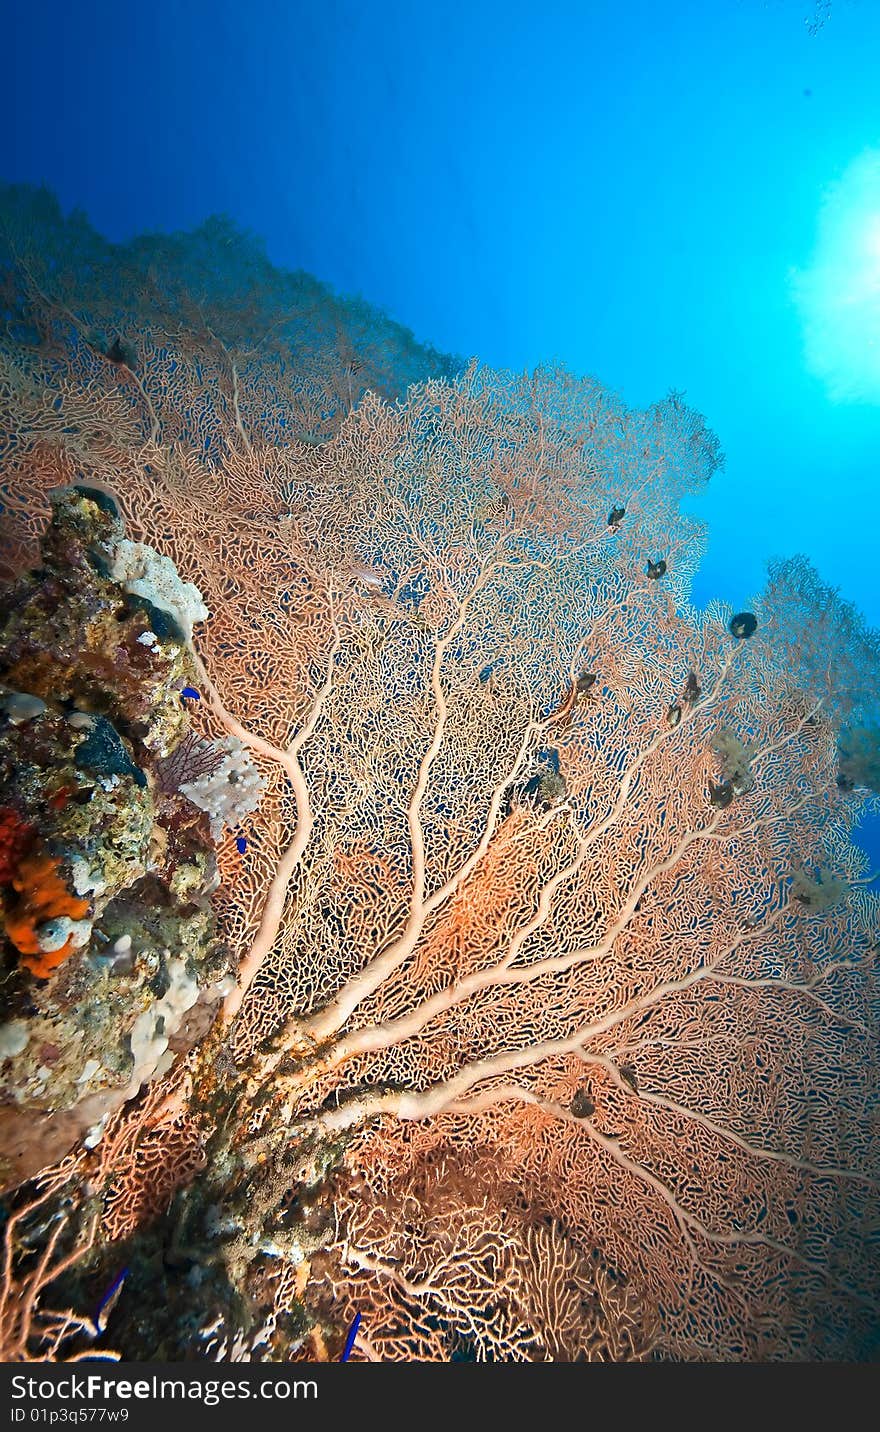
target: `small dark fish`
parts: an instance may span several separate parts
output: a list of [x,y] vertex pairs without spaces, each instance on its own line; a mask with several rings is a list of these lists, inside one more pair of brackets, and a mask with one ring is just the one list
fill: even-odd
[[132,369],[136,366],[137,356],[133,346],[117,336],[105,351],[105,357],[115,365]]
[[362,1315],[359,1311],[354,1318],[348,1333],[344,1349],[340,1361],[344,1362],[348,1360],[353,1349],[358,1330],[361,1322]]
[[619,526],[625,514],[625,508],[621,506],[613,506],[608,515],[607,524],[610,528],[616,530]]
[[621,1079],[634,1093],[638,1093],[638,1083],[635,1070],[632,1065],[624,1064],[620,1064],[618,1071]]
[[667,564],[665,559],[660,559],[656,562],[648,562],[646,570],[647,577],[652,580],[657,580],[665,574],[667,569]]
[[682,709],[679,704],[673,703],[667,708],[666,719],[670,727],[677,727],[681,720],[682,714]]
[[576,684],[577,694],[582,695],[589,693],[597,679],[597,675],[594,673],[583,672],[577,679]]
[[754,633],[757,627],[756,617],[751,612],[743,612],[732,616],[727,628],[736,639],[747,639]]
[[719,810],[725,809],[732,803],[735,793],[732,784],[726,780],[716,784],[710,784],[708,794],[710,805]]
[[200,700],[200,694],[198,690],[190,686],[186,686],[180,690],[181,699],[185,699]]
[[242,836],[238,836],[236,839],[236,847],[238,852],[243,855],[246,852],[248,843],[246,838]]
[[117,1301],[129,1272],[128,1268],[123,1268],[104,1293],[99,1303],[95,1318],[95,1326],[99,1334],[105,1331],[109,1317]]
[[577,1090],[571,1102],[570,1108],[572,1116],[579,1119],[591,1117],[596,1111],[596,1107],[590,1095],[589,1089],[585,1087]]
[[701,693],[701,689],[696,674],[690,670],[684,687],[683,698],[687,704],[692,705],[697,701]]

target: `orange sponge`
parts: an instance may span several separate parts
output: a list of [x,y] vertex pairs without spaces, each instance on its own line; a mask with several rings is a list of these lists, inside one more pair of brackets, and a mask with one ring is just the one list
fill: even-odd
[[21,859],[11,884],[19,896],[7,906],[4,918],[6,935],[22,955],[21,965],[39,978],[47,978],[75,948],[70,938],[59,949],[46,952],[40,949],[37,928],[49,920],[64,916],[78,921],[88,913],[89,902],[71,895],[59,873],[58,857],[36,852]]

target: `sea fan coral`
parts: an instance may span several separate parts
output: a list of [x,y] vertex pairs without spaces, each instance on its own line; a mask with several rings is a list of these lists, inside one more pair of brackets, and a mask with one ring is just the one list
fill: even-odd
[[168,755],[156,761],[156,769],[160,790],[166,794],[172,794],[215,773],[224,757],[224,749],[213,742],[202,739],[191,729],[182,738]]
[[[550,367],[519,376],[477,368],[395,389],[409,372],[382,327],[303,318],[289,280],[254,260],[246,296],[221,292],[227,241],[207,263],[205,235],[96,253],[95,263],[16,270],[8,302],[22,317],[0,342],[0,359],[17,380],[1,388],[5,502],[17,513],[9,562],[37,539],[48,482],[112,470],[135,539],[165,553],[211,611],[182,680],[196,682],[206,738],[229,741],[224,767],[186,782],[216,825],[239,818],[260,784],[259,833],[243,860],[224,848],[215,907],[237,971],[214,1039],[143,1116],[144,1165],[133,1133],[117,1167],[80,1151],[49,1175],[63,1198],[87,1181],[93,1203],[152,1178],[159,1143],[179,1170],[192,1167],[168,1130],[178,1112],[197,1124],[205,1165],[166,1220],[131,1233],[125,1256],[140,1259],[145,1295],[124,1327],[127,1355],[201,1356],[214,1347],[279,1358],[344,1349],[343,1320],[364,1309],[352,1358],[461,1360],[661,1357],[680,1361],[870,1357],[879,1284],[865,1245],[878,1216],[876,901],[846,834],[864,801],[836,784],[839,733],[868,726],[880,671],[880,642],[801,559],[774,566],[747,640],[728,629],[729,608],[695,612],[688,595],[705,534],[681,509],[719,467],[717,443],[678,396],[636,413],[598,385]],[[150,946],[152,995],[190,1020],[191,968],[142,908],[132,944]],[[138,331],[138,372],[125,378],[79,339],[98,322],[107,333]],[[553,746],[551,799],[518,799]],[[162,266],[191,254],[197,304]],[[162,1044],[165,1004],[144,1024],[151,1060]],[[174,725],[152,749],[172,752],[181,730],[179,680]],[[119,1248],[102,1247],[107,1286],[118,1271]],[[42,349],[15,340],[26,323],[41,334]],[[579,673],[597,674],[586,700],[576,699]]]

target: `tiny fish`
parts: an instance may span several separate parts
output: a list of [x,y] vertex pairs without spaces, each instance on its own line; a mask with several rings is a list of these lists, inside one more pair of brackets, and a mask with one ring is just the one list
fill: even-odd
[[105,1331],[109,1317],[115,1305],[129,1272],[128,1268],[123,1268],[103,1295],[99,1304],[95,1319],[95,1326],[99,1334]]
[[707,793],[710,804],[719,811],[725,809],[734,801],[735,791],[732,783],[726,779],[716,784],[711,782]]
[[196,700],[196,701],[200,700],[200,694],[198,690],[190,686],[185,686],[180,693],[182,699],[186,698]]
[[351,576],[360,582],[371,591],[379,592],[383,588],[385,579],[381,573],[372,568],[359,563],[351,563],[349,569]]
[[683,699],[687,704],[692,705],[696,703],[701,693],[701,688],[696,674],[690,670],[684,688]]
[[236,846],[237,850],[240,854],[244,854],[247,849],[247,839],[241,835],[236,838]]
[[348,1333],[344,1350],[340,1359],[343,1363],[348,1360],[354,1345],[361,1320],[361,1314],[359,1311],[355,1316]]
[[757,620],[753,613],[747,612],[741,612],[732,617],[728,625],[728,629],[734,637],[741,640],[749,638],[757,628]]

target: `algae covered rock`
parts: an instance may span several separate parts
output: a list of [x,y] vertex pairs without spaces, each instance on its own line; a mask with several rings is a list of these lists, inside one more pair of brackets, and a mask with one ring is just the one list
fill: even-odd
[[[120,580],[112,575],[125,528],[111,497],[95,487],[58,488],[51,494],[52,516],[41,543],[41,566],[8,586],[0,597],[0,672],[7,688],[50,704],[70,703],[84,712],[105,717],[122,737],[147,750],[162,753],[170,749],[185,731],[187,719],[179,698],[180,687],[195,679],[191,650],[179,625],[158,604],[168,599],[158,592],[154,604],[147,599],[143,579],[133,592],[126,582],[130,564],[123,564]],[[190,584],[179,583],[187,594],[189,617],[194,620],[199,609]],[[163,592],[172,587],[164,559]]]
[[[168,611],[175,589],[174,568],[166,558],[151,564],[139,547],[140,590],[126,591],[132,543],[121,565],[116,560],[125,529],[112,497],[99,488],[69,488],[55,492],[39,568],[22,576],[0,596],[0,913],[3,941],[0,975],[0,1186],[14,1185],[62,1155],[81,1138],[97,1142],[106,1118],[204,1033],[229,982],[227,954],[218,939],[209,897],[219,881],[209,819],[162,778],[162,761],[190,732],[179,690],[196,672],[184,627],[206,615],[191,584],[176,582],[188,603],[183,624]],[[142,584],[150,569],[162,573],[162,606],[152,604]]]

